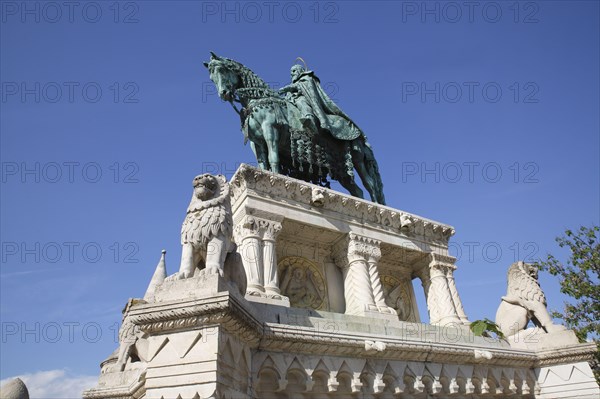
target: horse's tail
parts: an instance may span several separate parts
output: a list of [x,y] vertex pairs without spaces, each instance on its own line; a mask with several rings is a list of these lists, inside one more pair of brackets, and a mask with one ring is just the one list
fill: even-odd
[[375,185],[375,191],[377,195],[377,202],[385,206],[385,198],[383,190],[383,184],[379,170],[378,164],[373,151],[365,136],[363,136],[364,142],[363,148],[365,155],[365,162],[368,173],[372,179]]

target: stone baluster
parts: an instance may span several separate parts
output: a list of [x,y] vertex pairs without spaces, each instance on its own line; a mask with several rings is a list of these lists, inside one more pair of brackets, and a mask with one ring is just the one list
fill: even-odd
[[466,378],[465,387],[465,393],[467,394],[471,394],[475,393],[476,389],[476,388],[473,382],[472,378]]
[[460,391],[460,387],[456,379],[457,378],[450,378],[450,380],[448,388],[448,393],[454,395],[454,394],[458,394]]

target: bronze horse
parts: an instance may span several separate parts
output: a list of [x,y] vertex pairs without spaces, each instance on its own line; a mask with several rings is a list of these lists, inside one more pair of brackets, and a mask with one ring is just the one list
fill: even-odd
[[[300,111],[293,103],[271,88],[256,74],[239,62],[219,56],[211,52],[211,60],[204,64],[210,72],[210,78],[216,86],[220,98],[231,103],[240,116],[243,134],[250,143],[260,168],[277,173],[281,173],[320,185],[329,186],[327,177],[336,180],[354,196],[363,198],[363,192],[354,179],[354,168],[357,171],[372,200],[377,203],[384,204],[383,186],[373,152],[364,135],[355,125],[347,127],[359,130],[361,135],[351,140],[342,140],[335,137],[324,129],[319,129],[317,134],[304,128],[300,122]],[[241,111],[235,107],[234,102],[241,104]]]

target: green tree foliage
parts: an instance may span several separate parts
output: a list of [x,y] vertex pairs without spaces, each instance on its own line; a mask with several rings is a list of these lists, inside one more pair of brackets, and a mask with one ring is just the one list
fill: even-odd
[[470,324],[470,329],[475,336],[480,336],[494,338],[493,333],[495,336],[495,338],[500,340],[505,338],[498,325],[494,322],[486,318],[482,320],[478,320],[474,321]]
[[554,255],[548,254],[547,259],[536,263],[540,270],[547,271],[552,275],[559,277],[561,292],[571,297],[575,301],[565,303],[563,312],[553,311],[551,316],[563,320],[569,329],[573,329],[582,341],[589,337],[596,340],[600,337],[600,244],[598,240],[600,230],[598,226],[587,227],[581,226],[578,231],[566,230],[565,235],[557,238],[556,241],[561,248],[566,247],[570,250],[571,254],[566,263],[560,262]]
[[[600,243],[598,239],[600,230],[598,226],[587,227],[581,226],[578,231],[566,230],[564,235],[555,239],[561,248],[567,247],[571,253],[566,263],[561,262],[552,255],[547,255],[547,259],[536,263],[540,270],[548,271],[551,275],[558,276],[560,281],[561,292],[571,297],[575,301],[565,302],[563,311],[552,311],[553,317],[563,320],[568,328],[573,329],[582,342],[589,338],[594,340],[600,350]],[[600,385],[600,351],[596,351],[595,361],[591,363],[597,381]]]

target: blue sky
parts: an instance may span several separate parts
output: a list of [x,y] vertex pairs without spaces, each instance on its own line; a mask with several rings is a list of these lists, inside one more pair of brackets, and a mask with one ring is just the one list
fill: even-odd
[[[77,389],[100,371],[98,365],[116,347],[115,330],[126,298],[142,296],[163,248],[167,250],[167,269],[174,273],[179,261],[179,230],[189,198],[192,178],[198,173],[217,170],[230,176],[240,162],[255,162],[249,147],[244,145],[238,119],[229,105],[219,100],[201,62],[209,59],[209,51],[241,61],[276,87],[289,82],[289,68],[300,55],[316,73],[327,91],[367,134],[378,158],[388,205],[455,226],[451,247],[458,259],[457,284],[469,319],[493,318],[506,286],[505,277],[508,266],[517,259],[533,260],[550,251],[564,258],[553,239],[567,228],[600,223],[599,58],[599,2],[593,1],[479,2],[468,6],[461,2],[327,2],[202,2],[198,1],[76,2],[71,9],[60,2],[1,2],[1,221],[1,323],[0,379],[26,374],[37,385],[49,387],[48,377],[60,388],[35,391],[38,397],[65,397],[66,381]],[[564,300],[554,277],[540,276],[551,308],[559,308]],[[426,311],[422,300],[418,301],[423,318]]]

